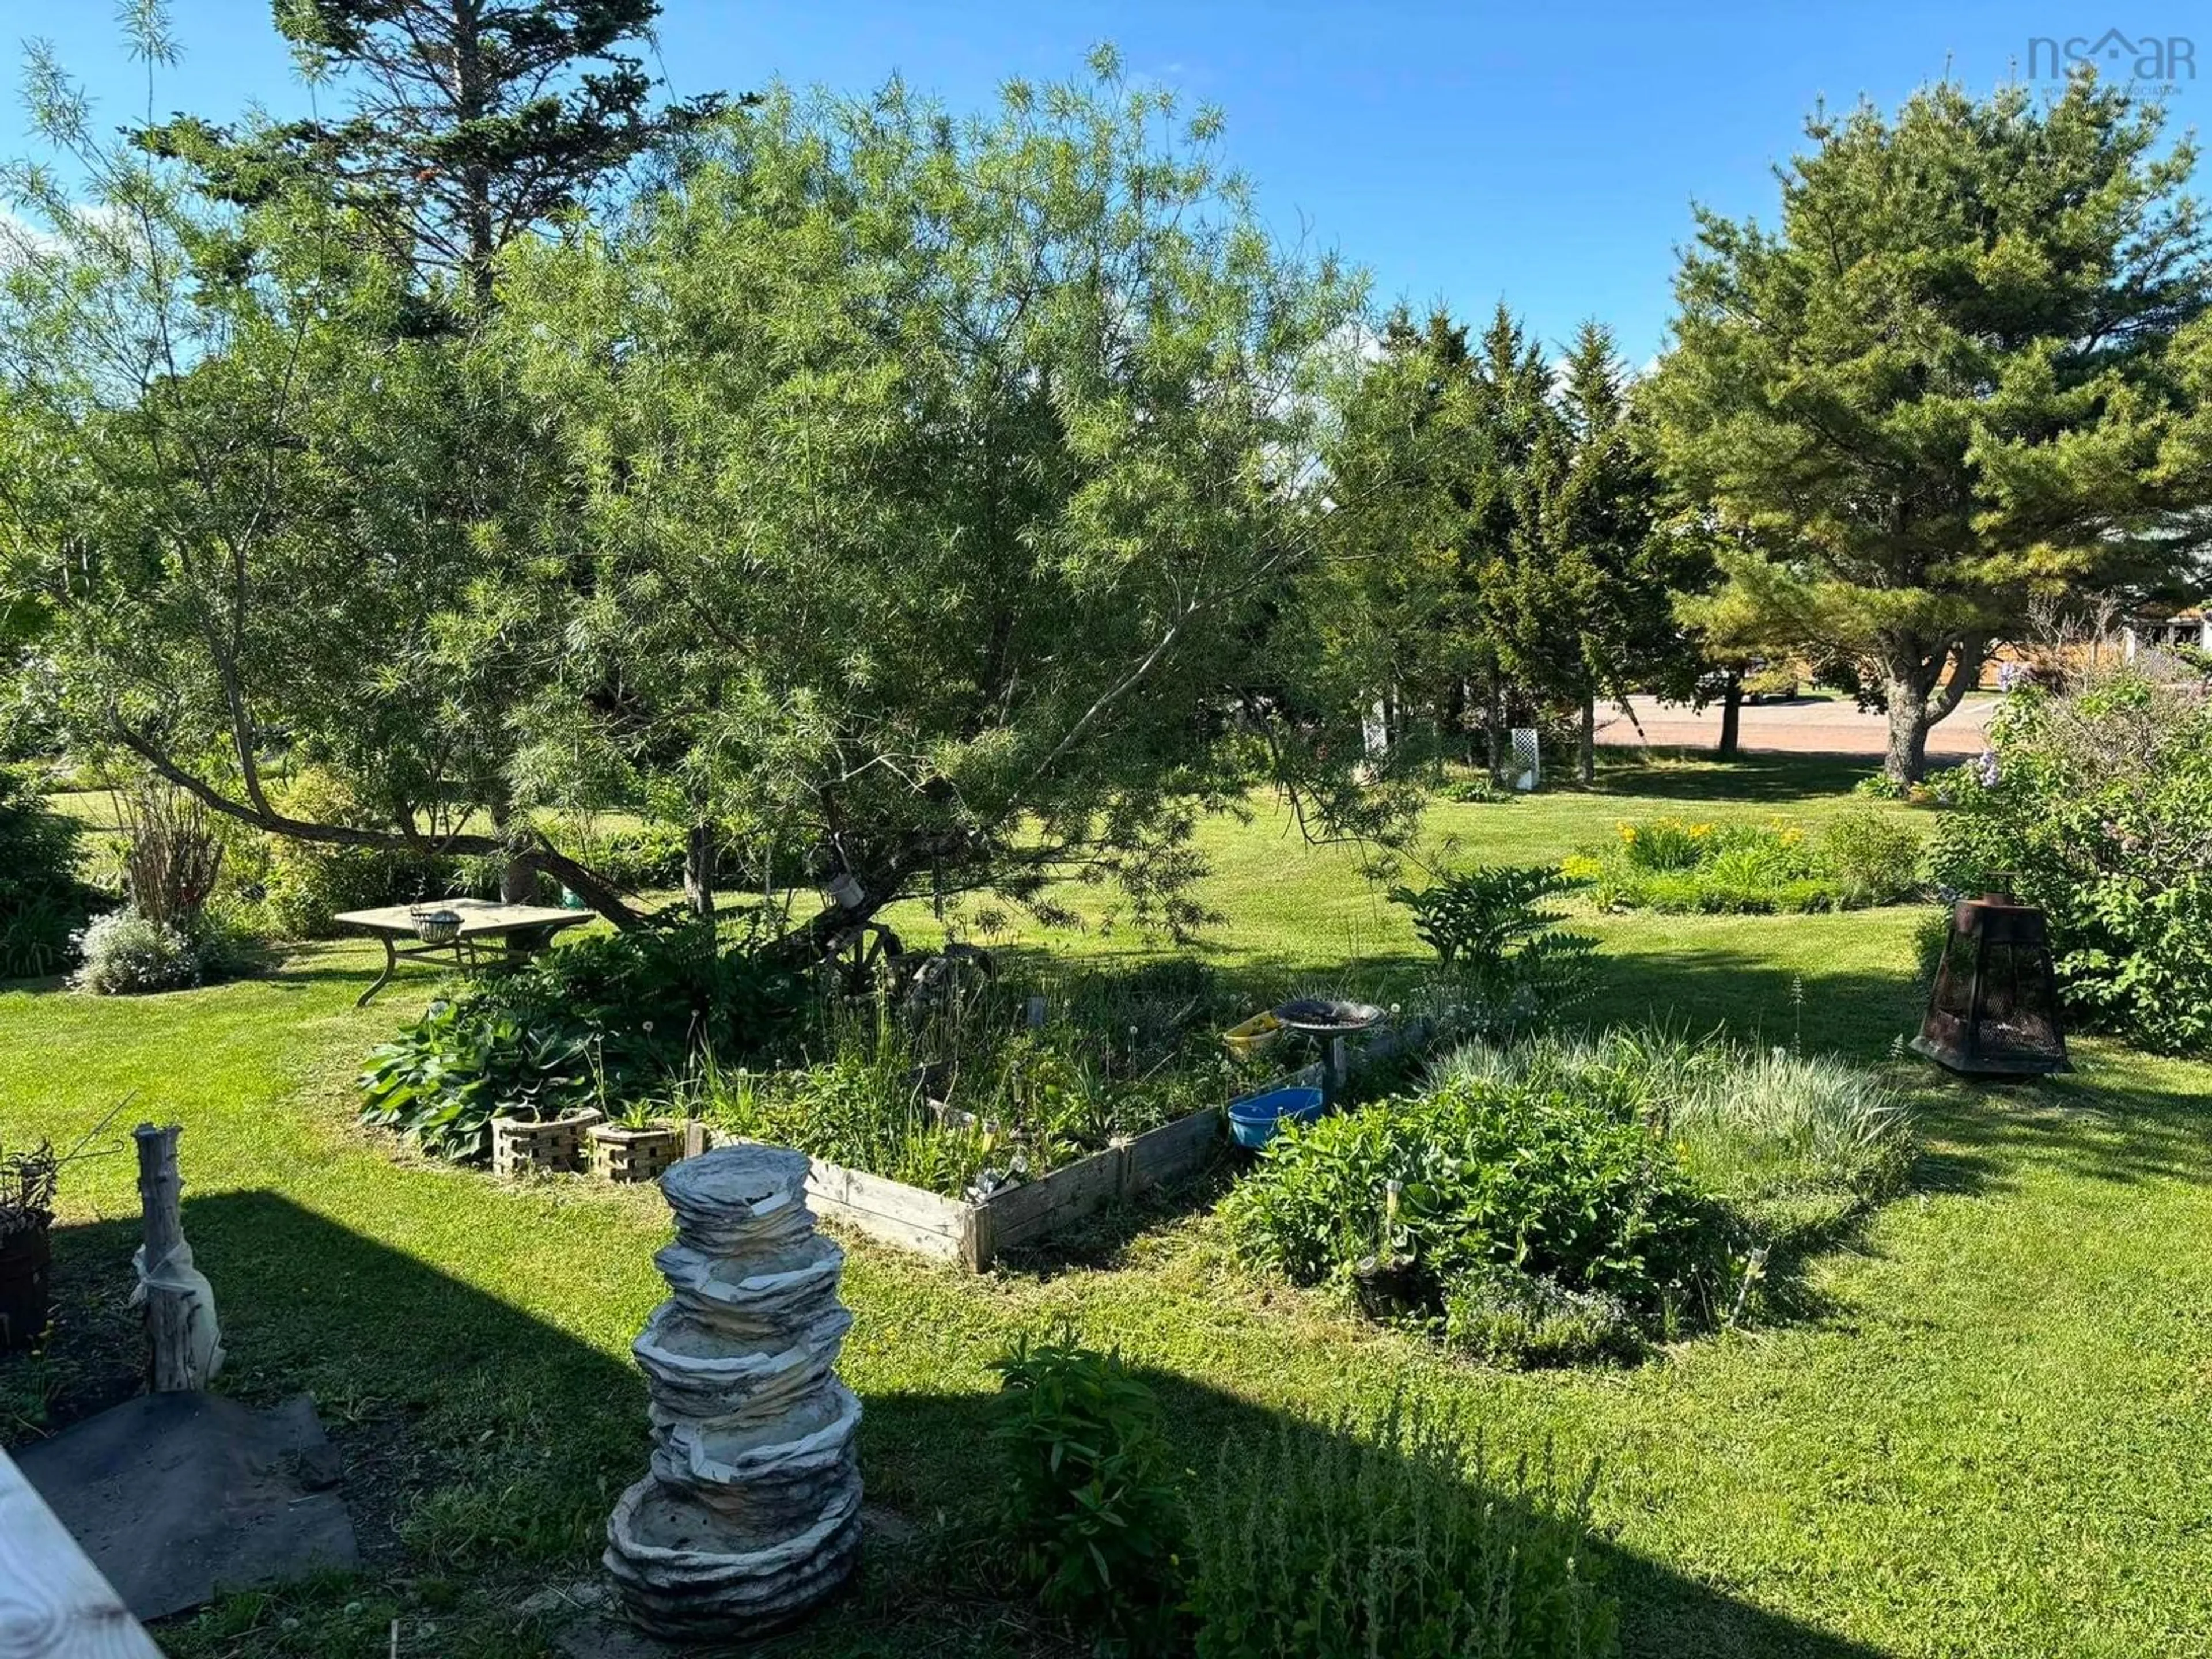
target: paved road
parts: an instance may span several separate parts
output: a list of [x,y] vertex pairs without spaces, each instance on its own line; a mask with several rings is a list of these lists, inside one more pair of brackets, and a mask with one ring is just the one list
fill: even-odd
[[[1741,710],[1741,745],[1745,750],[1881,756],[1887,748],[1885,717],[1861,711],[1847,700],[1798,699],[1791,702],[1744,705]],[[1601,744],[1711,747],[1717,743],[1721,718],[1717,704],[1698,712],[1641,696],[1631,699],[1635,721],[1601,708],[1597,733]],[[1931,757],[1968,759],[1984,750],[1984,724],[1998,703],[1995,697],[1970,697],[1930,731],[1928,750]]]

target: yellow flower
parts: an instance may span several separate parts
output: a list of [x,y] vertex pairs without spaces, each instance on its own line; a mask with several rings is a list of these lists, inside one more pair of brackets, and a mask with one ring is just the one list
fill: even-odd
[[1619,824],[1619,832],[1621,841],[1626,844],[1632,844],[1638,839],[1638,831],[1635,824],[1626,823]]
[[1699,823],[1690,826],[1689,833],[1693,836],[1702,837],[1711,834],[1712,827],[1710,823]]

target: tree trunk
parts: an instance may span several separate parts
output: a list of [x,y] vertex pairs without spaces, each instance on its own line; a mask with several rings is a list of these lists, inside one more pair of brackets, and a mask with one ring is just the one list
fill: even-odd
[[1583,702],[1580,764],[1581,782],[1586,787],[1593,785],[1595,781],[1595,710],[1596,694],[1594,688],[1585,691]]
[[696,917],[710,920],[714,916],[718,855],[716,836],[712,824],[701,823],[691,825],[687,833],[684,872],[684,895],[686,905]]
[[[1928,738],[1933,726],[1955,710],[1968,690],[1977,682],[1988,653],[1988,641],[1972,634],[1940,647],[1932,659],[1889,665],[1887,693],[1888,731],[1884,773],[1895,784],[1919,783],[1925,775]],[[1948,657],[1951,667],[1939,693],[1936,689]]]
[[1740,667],[1729,670],[1725,679],[1722,708],[1722,721],[1717,753],[1722,758],[1734,758],[1740,753],[1741,719],[1743,694],[1743,675]]
[[508,857],[501,872],[501,902],[515,905],[532,905],[539,902],[538,869],[532,854],[518,851]]
[[1892,680],[1887,691],[1887,736],[1884,770],[1891,782],[1905,786],[1921,781],[1925,771],[1927,736],[1931,723],[1924,694],[1909,681]]

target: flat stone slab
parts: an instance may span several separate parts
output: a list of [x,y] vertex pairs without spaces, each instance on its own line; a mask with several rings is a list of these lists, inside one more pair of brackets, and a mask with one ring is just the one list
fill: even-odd
[[199,1391],[141,1395],[15,1454],[23,1474],[137,1618],[150,1620],[204,1605],[220,1591],[280,1583],[321,1569],[356,1567],[360,1560],[351,1521],[336,1490],[339,1462],[305,1395],[264,1411]]

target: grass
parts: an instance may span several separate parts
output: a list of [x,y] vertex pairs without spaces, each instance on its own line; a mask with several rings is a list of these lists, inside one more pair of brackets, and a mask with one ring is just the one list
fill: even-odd
[[[2200,1316],[2212,1297],[2212,1069],[2085,1042],[2076,1076],[2003,1090],[1972,1088],[1909,1067],[1927,1145],[1905,1197],[1877,1211],[1852,1244],[1807,1265],[1790,1323],[1691,1342],[1631,1371],[1520,1374],[1474,1369],[1233,1266],[1204,1206],[1122,1219],[1076,1254],[972,1279],[866,1243],[854,1247],[845,1293],[858,1318],[842,1368],[867,1405],[860,1454],[872,1498],[902,1524],[878,1530],[860,1590],[775,1651],[806,1655],[1057,1652],[1047,1636],[969,1584],[960,1516],[975,1504],[997,1351],[1065,1317],[1159,1380],[1182,1455],[1203,1468],[1228,1434],[1378,1412],[1399,1391],[1486,1433],[1494,1455],[1553,1448],[1567,1469],[1599,1463],[1592,1504],[1630,1655],[2172,1656],[2211,1653],[2212,1328]],[[161,1632],[178,1656],[386,1654],[395,1617],[407,1656],[545,1652],[525,1596],[586,1576],[614,1492],[644,1468],[644,1396],[625,1350],[659,1293],[649,1256],[667,1231],[658,1195],[558,1182],[518,1186],[409,1161],[353,1128],[348,1079],[370,1047],[428,1000],[428,981],[404,980],[364,1012],[349,1005],[373,972],[372,945],[303,951],[269,978],[140,1000],[95,1001],[38,988],[0,990],[0,1139],[73,1140],[128,1091],[124,1115],[181,1121],[189,1237],[220,1302],[231,1359],[222,1387],[255,1400],[311,1389],[340,1443],[373,1565],[362,1579],[230,1602]],[[1609,965],[1594,1020],[1667,1019],[1881,1061],[1916,1016],[1910,911],[1804,917],[1596,917]],[[1387,978],[1417,960],[1401,914],[1364,894],[1344,854],[1300,853],[1270,813],[1208,833],[1219,867],[1206,896],[1229,919],[1206,945],[1224,964]],[[46,1388],[81,1401],[130,1382],[127,1291],[135,1202],[125,1156],[70,1165],[57,1249],[64,1320],[49,1356],[0,1370],[0,1430],[23,1435]],[[1819,817],[1841,805],[1842,768],[1768,759],[1740,769],[1608,767],[1596,792],[1438,811],[1473,858],[1552,858],[1623,818],[1728,793],[1699,812]],[[1094,908],[1092,932],[1056,951],[1143,949]]]

